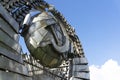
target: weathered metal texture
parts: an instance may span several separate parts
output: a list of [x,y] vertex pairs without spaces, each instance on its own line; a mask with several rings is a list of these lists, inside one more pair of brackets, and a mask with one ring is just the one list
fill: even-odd
[[87,80],[85,79],[80,79],[72,77],[70,80]]
[[89,72],[89,69],[87,65],[73,65],[73,71],[78,72],[82,71],[85,72]]
[[34,80],[55,80],[55,79],[51,77],[44,74],[38,74],[40,75],[35,75],[34,78]]
[[23,75],[25,75],[28,76],[26,75],[30,76],[28,74],[27,67],[24,66],[24,65],[14,61],[2,56],[0,56],[0,69],[7,70],[11,72],[17,73]]
[[8,47],[9,47],[10,52],[11,50],[15,52],[14,53],[20,54],[21,52],[21,48],[19,44],[18,45],[19,37],[18,33],[19,27],[19,25],[17,23],[9,14],[4,8],[0,3],[0,16],[1,14],[0,21],[0,43],[1,43],[7,46]]
[[0,71],[0,80],[32,80],[32,78],[31,77],[27,77],[22,75],[11,72]]
[[59,28],[61,27],[54,24],[57,24],[53,17],[48,14],[45,12],[44,12],[42,13],[36,17],[35,17],[31,23],[32,24],[28,30],[29,31],[24,32],[24,35],[23,35],[28,48],[29,49],[31,54],[37,59],[38,59],[43,66],[52,67],[50,68],[54,67],[58,67],[62,62],[63,58],[62,59],[62,54],[66,54],[64,53],[68,52],[69,48],[69,43],[68,39],[61,33],[65,33],[63,32],[59,32],[62,30],[60,29],[53,29],[55,28]]
[[22,52],[20,44],[18,43],[19,41],[19,37],[18,32],[17,34],[6,21],[0,17],[0,54],[1,54],[14,60],[18,62],[23,63],[21,55],[21,50]]
[[39,80],[50,80],[48,79],[53,80],[62,80],[60,79],[65,80],[67,80],[66,75],[65,77],[66,73],[67,69],[66,71],[67,68],[65,68],[69,66],[65,65],[61,65],[60,68],[50,68],[52,69],[44,67],[40,65],[38,61],[31,56],[27,55],[23,55],[24,57],[24,59],[25,65],[29,67],[28,69],[30,77],[31,75],[33,79],[34,80],[38,80],[39,77]]
[[73,77],[69,80],[84,80],[82,79],[77,78]]
[[[41,77],[40,77],[42,74],[40,75],[38,74],[43,73],[44,73],[43,75],[49,78],[49,80],[51,76],[53,79],[54,80],[89,80],[89,73],[87,60],[85,58],[84,54],[80,41],[75,33],[74,29],[69,25],[65,19],[61,14],[60,12],[54,9],[51,9],[50,11],[52,15],[56,18],[57,22],[61,24],[60,26],[64,27],[65,29],[66,30],[62,29],[67,32],[66,35],[69,35],[69,40],[73,42],[72,46],[74,51],[71,50],[72,53],[73,51],[74,56],[72,56],[72,64],[71,62],[69,67],[68,64],[67,64],[58,68],[55,68],[55,70],[51,70],[50,68],[44,68],[40,66],[37,65],[39,64],[39,60],[37,60],[38,62],[37,64],[33,59],[30,59],[31,62],[28,62],[24,61],[30,72],[29,72],[33,78],[31,79],[31,77],[26,77],[26,75],[20,75],[22,72],[19,74],[13,72],[9,72],[7,69],[11,69],[10,65],[6,70],[2,69],[0,69],[0,80],[37,80],[39,78],[41,78],[41,80],[45,80]],[[5,23],[5,25],[6,25],[6,22],[9,26],[3,26],[4,24],[1,23],[0,30],[2,34],[4,34],[7,39],[11,39],[12,44],[13,42],[12,47],[10,47],[11,43],[7,42],[9,41],[4,39],[1,39],[0,46],[0,55],[4,56],[6,57],[5,61],[8,57],[8,59],[11,59],[10,62],[11,64],[18,63],[19,66],[16,66],[21,69],[20,66],[23,66],[23,59],[19,53],[22,53],[20,48],[19,46],[18,48],[19,44],[15,44],[18,42],[18,35],[15,35],[18,33],[19,27],[23,22],[24,18],[29,12],[31,8],[36,8],[34,9],[42,10],[46,11],[45,7],[48,10],[50,7],[50,5],[44,1],[42,0],[4,0],[0,0],[0,16],[5,19],[0,19],[1,20],[0,22],[3,20]],[[41,35],[37,35],[34,40],[37,40],[33,42],[36,42],[39,41],[38,36],[42,36]],[[52,19],[48,20],[43,21],[48,24],[49,22],[52,23]],[[44,29],[41,28],[41,31],[38,31],[44,33]],[[34,35],[38,34],[38,32],[37,31]],[[44,50],[48,49],[50,48],[47,48]],[[40,56],[42,55],[38,55],[36,56]],[[2,58],[0,59],[2,59],[1,61],[4,59]],[[48,59],[46,58],[46,60],[50,60]],[[58,42],[60,41],[58,40],[57,40]],[[14,41],[16,42],[14,43],[13,43]],[[3,63],[2,63],[3,65],[5,64]],[[5,38],[3,37],[2,37],[1,38]],[[32,29],[34,29],[33,27]],[[60,35],[59,37],[61,37]],[[33,43],[35,44],[37,43]],[[48,42],[47,44],[49,44]],[[15,47],[16,45],[17,47]],[[18,68],[14,68],[16,69]],[[65,67],[66,69],[64,69]],[[14,70],[16,71],[18,70]],[[66,76],[67,74],[67,78]],[[36,77],[36,79],[34,78]],[[12,60],[12,63],[11,61]],[[69,60],[68,61],[69,63]],[[9,64],[9,61],[8,62]],[[67,68],[66,67],[67,65]],[[8,72],[5,72],[6,71]]]
[[27,67],[25,66],[24,66],[22,57],[21,55],[22,51],[21,47],[19,43],[19,33],[18,35],[19,26],[18,24],[12,17],[5,9],[0,3],[0,80],[31,80],[33,79],[29,76]]
[[89,73],[83,72],[74,72],[74,76],[73,74],[74,77],[80,79],[78,78],[85,80],[83,79],[89,80],[89,76],[90,78]]
[[12,39],[16,41],[14,42],[18,42],[19,41],[19,37],[18,33],[15,32],[7,22],[6,24],[6,21],[4,19],[0,18],[0,29],[6,33],[6,34],[12,38],[14,38]]
[[31,75],[32,77],[35,73],[36,75],[39,74],[43,73],[43,66],[38,63],[33,57],[26,54],[21,55],[23,56],[24,64],[28,69],[30,77]]
[[2,47],[1,43],[0,45],[0,55],[3,55],[17,62],[22,63],[23,63],[23,62],[22,58],[20,54],[15,54],[15,53],[8,50],[7,49],[7,48]]
[[71,69],[72,76],[70,80],[89,80],[89,77],[90,79],[88,64],[87,66],[88,63],[86,58],[75,58],[72,60],[72,65],[74,66],[71,67],[72,71]]
[[50,4],[49,6],[49,11],[53,14],[56,19],[57,19],[58,23],[60,23],[62,27],[64,27],[67,33],[68,36],[69,34],[69,37],[73,43],[74,47],[73,46],[74,50],[74,55],[76,55],[80,57],[85,57],[84,54],[82,46],[78,37],[75,32],[74,28],[70,25],[62,14],[52,6]]
[[5,31],[0,30],[0,42],[4,44],[16,52],[13,53],[20,54],[21,50],[20,44],[17,44],[19,43],[14,40],[8,35],[4,32]]
[[89,63],[88,62],[86,58],[84,57],[82,58],[74,58],[73,60],[73,64],[78,65],[83,65],[81,64],[85,65]]
[[14,30],[18,33],[19,29],[19,25],[18,24],[9,14],[1,4],[0,5],[0,15],[11,25]]

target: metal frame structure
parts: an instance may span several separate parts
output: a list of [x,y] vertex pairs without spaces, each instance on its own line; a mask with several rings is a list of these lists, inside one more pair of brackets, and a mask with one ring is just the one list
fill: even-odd
[[[88,62],[83,51],[83,49],[79,39],[75,32],[75,31],[71,25],[69,24],[68,23],[61,13],[58,11],[52,6],[46,2],[42,0],[0,0],[0,79],[3,80],[89,80],[89,73]],[[72,42],[73,49],[70,50],[72,54],[67,55],[68,58],[66,58],[66,55],[62,55],[65,59],[62,64],[58,67],[51,68],[45,67],[40,64],[38,59],[37,59],[32,55],[23,54],[22,49],[19,43],[19,37],[20,35],[24,36],[26,29],[29,29],[29,26],[28,28],[30,22],[34,17],[35,16],[40,13],[39,11],[45,12],[51,14],[56,21],[58,23],[59,23],[64,34],[65,36],[66,34],[69,39],[65,42],[69,42],[69,40]],[[66,43],[65,47],[62,48],[57,46],[56,49],[59,52],[63,50],[67,45],[68,47],[68,43]],[[57,40],[59,37],[57,35],[53,35],[56,37],[56,41],[59,43],[59,40]],[[53,20],[49,19],[48,24],[50,21],[50,25],[52,22],[52,21]],[[54,32],[55,28],[51,28],[53,31]],[[32,9],[33,13],[30,13]],[[62,45],[63,44],[58,44],[58,45]],[[55,44],[54,45],[55,42],[53,42],[54,46]],[[33,11],[36,10],[38,11]]]

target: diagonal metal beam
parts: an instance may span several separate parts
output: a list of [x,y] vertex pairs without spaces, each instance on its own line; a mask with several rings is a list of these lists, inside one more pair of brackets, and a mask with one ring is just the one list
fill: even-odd
[[14,31],[18,33],[19,29],[19,25],[12,17],[5,9],[0,3],[0,15],[12,26],[13,30],[16,30]]

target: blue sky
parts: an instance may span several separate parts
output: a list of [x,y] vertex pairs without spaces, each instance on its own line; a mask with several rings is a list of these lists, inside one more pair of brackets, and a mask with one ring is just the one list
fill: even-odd
[[109,59],[112,59],[118,61],[120,64],[120,0],[73,0],[45,0],[52,4],[65,16],[67,20],[76,30],[76,32],[80,39],[83,46],[84,51],[86,56],[88,59],[90,65],[93,64],[100,65],[102,64]]
[[[84,51],[87,58],[89,62],[89,65],[93,65],[92,64],[96,65],[100,65],[104,64],[107,60],[111,59],[116,60],[119,64],[120,62],[120,0],[74,0],[76,1],[70,0],[45,0],[48,2],[52,4],[64,15],[67,20],[76,30],[76,32],[80,39],[83,46]],[[26,50],[27,49],[22,50],[25,52]],[[22,44],[23,44],[22,40],[21,43]]]

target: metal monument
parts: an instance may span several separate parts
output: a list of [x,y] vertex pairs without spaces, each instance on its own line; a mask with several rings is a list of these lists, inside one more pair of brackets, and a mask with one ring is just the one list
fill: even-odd
[[[57,10],[53,6],[42,0],[0,0],[0,80],[89,80],[89,71],[87,59],[85,57],[82,46],[78,37],[75,32],[75,31],[72,26],[68,23],[61,13]],[[28,49],[30,53],[30,55],[23,53],[21,46],[19,43],[19,37],[21,36],[23,37]]]

